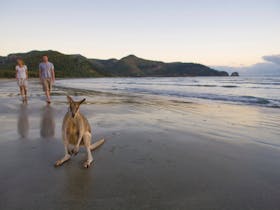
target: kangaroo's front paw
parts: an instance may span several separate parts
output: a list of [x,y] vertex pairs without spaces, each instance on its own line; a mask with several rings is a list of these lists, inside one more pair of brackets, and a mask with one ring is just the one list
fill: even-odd
[[87,160],[86,162],[85,160],[84,167],[85,168],[89,168],[90,166],[93,162],[93,160]]
[[61,159],[56,161],[54,165],[56,167],[60,166],[66,162],[66,161],[70,160],[71,156],[68,154],[67,154]]
[[79,150],[79,146],[76,146],[72,149],[71,154],[76,155],[78,154]]
[[62,165],[64,163],[60,160],[57,160],[54,165],[56,167],[58,167]]

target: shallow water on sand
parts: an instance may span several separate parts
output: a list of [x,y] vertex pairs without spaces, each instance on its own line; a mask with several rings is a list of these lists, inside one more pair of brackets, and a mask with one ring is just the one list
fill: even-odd
[[[18,94],[18,89],[15,83],[8,80],[5,82],[1,81],[0,106],[0,113],[13,115],[18,113],[18,121],[24,120],[27,116],[31,118],[41,116],[36,125],[45,124],[45,125],[52,124],[51,121],[62,121],[58,117],[62,118],[66,108],[66,94],[75,96],[79,99],[85,97],[87,103],[83,107],[83,111],[87,114],[89,118],[100,119],[103,123],[106,112],[110,113],[110,119],[115,119],[119,123],[127,121],[134,117],[136,121],[141,121],[142,124],[152,125],[156,124],[166,128],[178,129],[182,130],[187,129],[193,131],[202,135],[211,136],[218,139],[237,142],[242,141],[249,143],[256,143],[278,147],[280,146],[280,142],[279,138],[280,132],[280,109],[275,108],[257,106],[232,104],[205,100],[194,100],[190,99],[179,100],[178,97],[126,92],[100,92],[89,89],[75,89],[76,82],[73,82],[72,88],[64,87],[60,87],[66,80],[58,81],[53,93],[53,104],[49,107],[44,104],[45,99],[40,86],[37,81],[31,81],[29,87],[29,104],[27,107],[20,105],[20,98]],[[53,116],[57,119],[43,119],[43,116]],[[100,109],[96,111],[96,107],[110,107],[106,110]],[[2,114],[2,120],[9,120]],[[114,124],[112,122],[112,126],[119,126]],[[52,131],[45,131],[47,133]]]
[[[280,141],[280,109],[267,107],[216,102],[210,102],[206,100],[180,100],[176,97],[126,92],[115,92],[107,93],[90,90],[60,87],[54,88],[52,105],[46,105],[40,85],[35,81],[29,81],[29,90],[30,100],[27,106],[21,105],[18,94],[18,90],[15,81],[0,81],[1,88],[0,93],[0,168],[0,209],[199,209],[279,209],[280,179]],[[71,94],[76,99],[87,98],[86,103],[81,106],[81,111],[88,119],[93,129],[93,142],[103,137],[107,142],[93,154],[95,163],[89,170],[83,169],[82,165],[85,158],[85,150],[81,148],[80,153],[60,168],[53,168],[54,161],[63,156],[64,151],[61,136],[61,127],[63,116],[67,110],[66,95]]]

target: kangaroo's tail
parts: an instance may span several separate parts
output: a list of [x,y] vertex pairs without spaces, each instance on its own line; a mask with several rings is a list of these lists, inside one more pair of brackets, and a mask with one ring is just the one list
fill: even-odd
[[102,143],[103,145],[105,141],[104,137],[103,139],[101,139],[90,145],[90,148],[92,151],[96,149],[102,145]]

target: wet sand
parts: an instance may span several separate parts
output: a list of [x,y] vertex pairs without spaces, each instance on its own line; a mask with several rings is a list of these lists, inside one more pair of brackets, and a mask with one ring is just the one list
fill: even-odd
[[[46,106],[41,88],[35,81],[31,81],[29,87],[31,96],[28,106],[21,106],[15,82],[2,79],[0,94],[0,164],[1,168],[0,179],[0,209],[169,209],[279,209],[280,183],[280,110],[276,109],[214,103],[183,101],[140,95],[118,95],[79,90],[71,90],[57,87],[54,91],[53,102],[50,106]],[[61,127],[62,119],[67,109],[65,94],[77,95],[77,99],[87,97],[87,103],[81,106],[81,110],[88,118],[93,130],[93,142],[103,137],[107,141],[101,148],[94,152],[94,165],[89,169],[84,169],[82,164],[86,156],[85,150],[81,148],[80,153],[60,168],[53,168],[54,162],[63,156],[63,145],[61,139]]]

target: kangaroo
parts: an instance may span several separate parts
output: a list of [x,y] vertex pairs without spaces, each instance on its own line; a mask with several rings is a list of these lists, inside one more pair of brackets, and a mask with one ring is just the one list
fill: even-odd
[[[89,168],[93,160],[91,152],[103,144],[105,140],[102,139],[92,144],[91,141],[91,129],[90,125],[88,121],[84,115],[80,113],[79,108],[80,106],[86,99],[79,101],[75,101],[69,96],[67,96],[68,101],[69,105],[69,110],[65,115],[63,120],[62,131],[62,137],[64,145],[65,150],[65,154],[63,158],[55,162],[56,167],[61,165],[70,159],[72,154],[76,155],[79,151],[80,144],[86,147],[87,155],[87,159],[83,165],[85,168]],[[70,144],[74,145],[73,149],[70,148]]]

